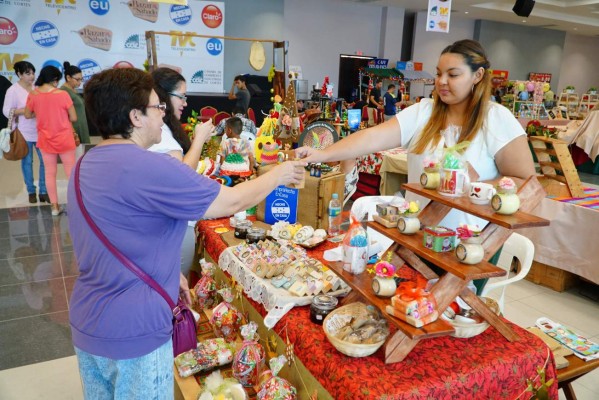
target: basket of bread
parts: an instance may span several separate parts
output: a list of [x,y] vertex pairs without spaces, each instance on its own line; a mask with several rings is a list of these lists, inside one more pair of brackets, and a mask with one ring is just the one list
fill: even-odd
[[389,334],[389,330],[387,322],[378,309],[360,302],[356,302],[341,307],[328,314],[323,323],[323,328],[327,338],[332,345],[339,351],[344,354],[353,357],[363,357],[371,355],[381,347]]

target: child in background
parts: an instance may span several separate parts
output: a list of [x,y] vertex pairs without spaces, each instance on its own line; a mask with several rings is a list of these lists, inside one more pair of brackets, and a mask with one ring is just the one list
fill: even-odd
[[252,175],[255,163],[252,146],[247,140],[240,137],[243,127],[243,123],[239,117],[232,117],[226,120],[225,129],[225,133],[228,137],[221,142],[219,154],[222,161],[220,172],[221,175],[245,177]]

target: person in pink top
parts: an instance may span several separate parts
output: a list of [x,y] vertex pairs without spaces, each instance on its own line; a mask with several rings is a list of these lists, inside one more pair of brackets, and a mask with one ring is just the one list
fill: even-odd
[[35,84],[37,88],[30,93],[27,100],[25,111],[25,117],[30,119],[35,117],[37,122],[38,138],[37,146],[41,151],[45,166],[45,174],[48,193],[52,207],[52,215],[57,216],[63,211],[59,208],[56,184],[57,162],[59,155],[62,162],[65,173],[68,179],[75,162],[75,152],[76,146],[72,122],[77,121],[77,115],[72,101],[67,92],[57,89],[58,84],[62,77],[60,70],[53,66],[46,66],[41,70]]
[[35,68],[29,61],[20,61],[14,64],[14,69],[19,80],[15,83],[7,90],[3,105],[3,114],[8,118],[10,111],[14,109],[15,121],[14,125],[18,127],[28,145],[29,151],[26,157],[21,160],[21,164],[24,180],[29,197],[29,203],[37,203],[36,188],[34,181],[33,167],[34,149],[36,149],[40,163],[39,170],[39,202],[50,202],[46,189],[44,165],[40,150],[35,147],[38,137],[35,119],[26,119],[24,116],[26,102],[29,94],[33,89],[33,83],[35,79]]

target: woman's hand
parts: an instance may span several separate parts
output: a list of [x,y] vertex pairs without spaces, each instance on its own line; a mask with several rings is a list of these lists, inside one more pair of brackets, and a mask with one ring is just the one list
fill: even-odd
[[183,300],[185,304],[189,307],[191,306],[191,298],[190,291],[187,279],[185,277],[181,272],[180,274],[180,282],[179,297]]
[[200,141],[204,144],[213,134],[214,130],[214,126],[211,120],[209,120],[201,124],[197,124],[194,129],[194,134],[193,141]]
[[324,152],[307,146],[305,146],[295,149],[295,153],[296,157],[302,159],[300,160],[306,163],[312,163],[323,162],[325,161],[324,156]]
[[285,162],[275,167],[271,172],[272,174],[276,174],[277,186],[284,185],[297,184],[301,182],[304,178],[304,174],[305,172],[304,168],[307,164],[303,161],[291,161]]

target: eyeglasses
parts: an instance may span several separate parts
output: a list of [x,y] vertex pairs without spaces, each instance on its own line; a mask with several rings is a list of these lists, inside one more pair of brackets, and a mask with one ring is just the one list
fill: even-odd
[[167,107],[166,103],[163,102],[156,105],[148,105],[147,108],[155,108],[163,112],[165,112]]
[[78,78],[72,77],[70,78],[76,81],[81,82],[83,78],[82,77]]
[[185,95],[183,95],[173,92],[169,92],[168,94],[172,96],[176,97],[180,99],[184,102],[186,102],[187,98]]

